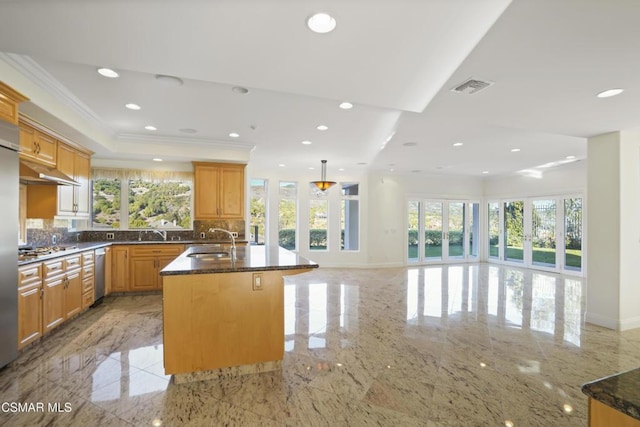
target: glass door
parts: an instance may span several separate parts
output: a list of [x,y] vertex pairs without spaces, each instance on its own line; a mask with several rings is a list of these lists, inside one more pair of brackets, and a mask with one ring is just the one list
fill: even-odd
[[[465,202],[448,202],[447,217],[447,230],[444,235],[443,248],[447,250],[443,255],[445,258],[458,259],[465,257]],[[446,241],[448,244],[444,244]]]
[[424,201],[424,247],[426,260],[442,260],[443,256],[443,203],[436,201]]
[[525,238],[524,229],[525,222],[524,219],[524,201],[520,200],[514,201],[505,201],[503,204],[503,244],[504,249],[502,256],[504,261],[519,263],[524,263]]
[[531,264],[543,267],[555,269],[557,264],[556,258],[557,254],[556,248],[557,234],[557,204],[555,199],[537,199],[531,201],[530,207],[531,211],[531,232],[528,238],[531,244]]

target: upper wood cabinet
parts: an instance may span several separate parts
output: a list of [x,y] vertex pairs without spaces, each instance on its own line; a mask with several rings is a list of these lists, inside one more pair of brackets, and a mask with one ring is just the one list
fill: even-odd
[[20,149],[21,147],[20,157],[43,164],[56,167],[57,155],[57,142],[55,138],[29,126],[24,123],[20,122]]
[[2,82],[0,82],[0,119],[18,125],[18,107],[20,102],[26,101],[29,99]]
[[58,205],[57,209],[58,215],[71,216],[89,216],[89,191],[90,159],[88,155],[77,150],[62,143],[58,143],[57,158],[57,169],[72,178],[81,185],[77,186],[58,186]]
[[245,164],[238,164],[194,162],[194,219],[198,220],[217,219],[244,219],[244,202],[245,183],[244,174]]

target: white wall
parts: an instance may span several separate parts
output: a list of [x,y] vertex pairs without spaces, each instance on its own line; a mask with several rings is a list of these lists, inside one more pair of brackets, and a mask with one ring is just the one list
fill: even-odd
[[540,178],[536,178],[520,175],[493,177],[487,177],[484,181],[483,192],[486,200],[503,198],[520,197],[548,196],[570,194],[586,194],[587,178],[587,166],[585,161],[568,164],[545,171]]
[[621,131],[590,138],[588,142],[588,195],[590,202],[588,224],[588,234],[591,265],[589,271],[587,309],[586,318],[589,322],[615,329],[622,330],[640,327],[640,282],[637,265],[640,258],[640,132]]

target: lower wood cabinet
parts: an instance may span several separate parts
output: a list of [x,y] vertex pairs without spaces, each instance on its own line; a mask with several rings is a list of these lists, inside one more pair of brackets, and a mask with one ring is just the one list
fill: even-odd
[[108,286],[110,288],[110,292],[126,292],[129,287],[129,246],[117,245],[111,247],[111,259],[110,278]]
[[[83,293],[87,283],[83,280],[82,258],[87,257],[87,253],[78,253],[70,256],[56,258],[45,262],[19,267],[18,298],[18,348],[22,348],[63,323],[66,320],[76,315],[91,304]],[[90,251],[92,260],[94,251]]]
[[41,269],[41,264],[19,267],[18,298],[18,348],[20,349],[26,345],[40,338],[43,333],[42,310],[43,293]]
[[150,245],[145,245],[131,246],[131,258],[129,266],[130,272],[129,287],[128,291],[146,291],[162,289],[162,279],[159,272],[180,254],[184,251],[184,245],[176,244],[154,244]]

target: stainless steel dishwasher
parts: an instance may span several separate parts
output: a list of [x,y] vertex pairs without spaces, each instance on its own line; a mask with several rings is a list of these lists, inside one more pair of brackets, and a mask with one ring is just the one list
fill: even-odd
[[105,248],[99,248],[95,250],[95,268],[94,279],[95,277],[94,290],[95,294],[94,296],[95,301],[92,307],[94,307],[102,303],[105,293]]

